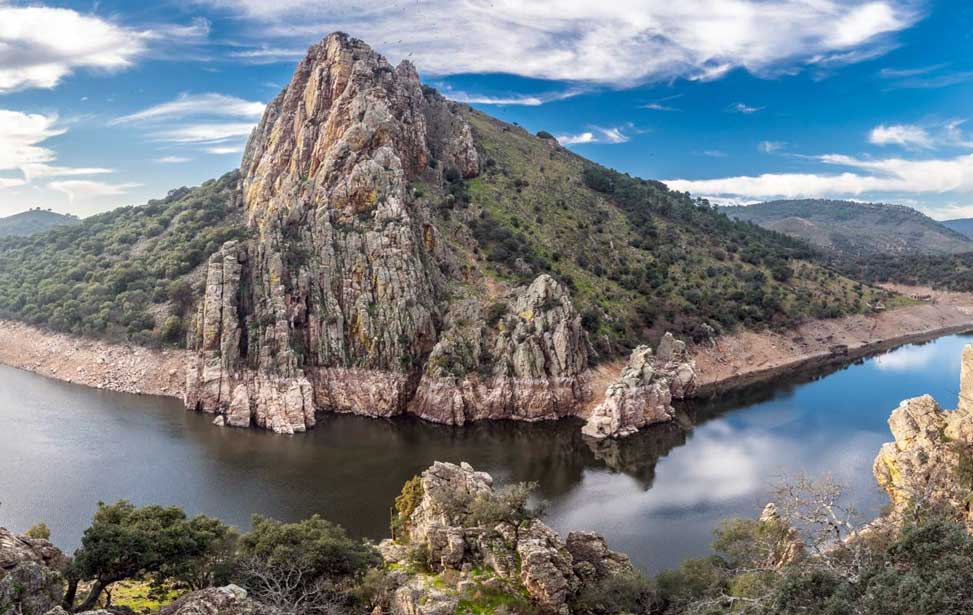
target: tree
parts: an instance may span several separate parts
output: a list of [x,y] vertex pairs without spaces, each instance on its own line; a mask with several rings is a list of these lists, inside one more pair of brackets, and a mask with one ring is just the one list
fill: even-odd
[[252,518],[252,531],[241,537],[238,550],[238,558],[241,580],[258,600],[296,615],[336,612],[344,592],[361,579],[367,569],[380,564],[381,558],[371,545],[349,537],[343,528],[316,515],[297,523],[284,523],[255,514]]
[[67,572],[69,586],[65,598],[65,608],[73,608],[79,581],[89,581],[91,585],[88,595],[77,608],[78,612],[90,610],[104,591],[113,583],[128,579],[137,579],[149,576],[156,585],[171,579],[185,580],[198,575],[199,558],[211,556],[213,548],[230,534],[229,528],[217,520],[201,516],[189,520],[181,509],[174,507],[148,506],[140,508],[124,500],[110,505],[99,503],[91,525],[84,533],[79,547]]

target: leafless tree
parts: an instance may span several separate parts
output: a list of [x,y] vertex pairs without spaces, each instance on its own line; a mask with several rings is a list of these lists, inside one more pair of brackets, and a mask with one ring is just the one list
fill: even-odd
[[330,581],[321,577],[312,578],[306,569],[297,562],[279,563],[273,564],[257,559],[249,559],[240,563],[240,571],[253,598],[259,602],[289,615],[346,615],[347,610],[343,604],[340,590]]

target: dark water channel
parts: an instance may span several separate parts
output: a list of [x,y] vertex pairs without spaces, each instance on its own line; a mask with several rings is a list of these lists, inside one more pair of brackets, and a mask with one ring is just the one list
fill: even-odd
[[581,438],[577,421],[548,424],[486,423],[452,429],[407,419],[387,421],[347,416],[325,416],[313,432],[293,437],[213,427],[207,417],[185,412],[176,400],[103,392],[0,366],[0,525],[21,531],[38,521],[47,522],[60,546],[73,549],[99,500],[180,505],[193,514],[201,511],[245,528],[252,512],[293,520],[318,512],[358,534],[378,538],[386,535],[390,503],[405,480],[437,460],[467,461],[502,481],[539,481],[541,495],[549,501],[547,519],[557,530],[588,529],[604,533],[613,547],[628,553],[651,572],[678,564],[684,557],[706,553],[712,530],[724,516],[757,514],[780,477],[801,472],[819,476],[828,472],[850,487],[863,516],[874,515],[885,502],[871,475],[871,463],[882,442],[891,439],[885,420],[901,399],[930,392],[947,408],[955,407],[961,347],[970,337],[948,336],[926,344],[906,346],[824,375],[805,375],[681,408],[688,431],[676,425],[657,426],[620,443],[591,447]]

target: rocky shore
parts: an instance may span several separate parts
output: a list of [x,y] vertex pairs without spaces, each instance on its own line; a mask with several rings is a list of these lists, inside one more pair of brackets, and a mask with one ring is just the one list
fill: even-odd
[[[973,298],[964,293],[950,293],[900,287],[899,293],[930,295],[932,301],[879,313],[806,323],[788,334],[744,331],[685,349],[674,339],[681,360],[671,362],[671,348],[653,352],[645,346],[635,350],[628,361],[583,372],[579,379],[590,397],[571,411],[549,413],[538,418],[574,415],[587,419],[586,434],[594,438],[625,436],[646,425],[671,419],[671,399],[704,396],[816,367],[837,366],[861,356],[904,344],[973,329]],[[54,333],[14,321],[0,321],[0,363],[54,378],[107,390],[182,398],[185,393],[185,375],[192,358],[188,351],[150,349],[127,344],[117,344]],[[453,424],[485,418],[530,418],[484,414],[468,414],[464,396],[483,394],[448,379],[437,382],[427,381],[420,396],[423,419],[437,420],[430,408],[434,398],[443,404]],[[331,398],[324,398],[324,408],[351,411],[351,405],[331,404]],[[388,395],[390,389],[375,385],[370,395]],[[364,382],[365,370],[349,370],[357,382]],[[250,405],[238,420],[241,426],[249,425]],[[335,387],[324,389],[338,401],[343,397]],[[300,422],[314,420],[301,412]],[[223,420],[233,424],[232,413]]]
[[187,355],[185,350],[171,349],[163,350],[146,348],[131,344],[120,344],[52,332],[14,321],[0,320],[0,363],[44,376],[95,388],[128,393],[177,397],[181,398],[184,392]]

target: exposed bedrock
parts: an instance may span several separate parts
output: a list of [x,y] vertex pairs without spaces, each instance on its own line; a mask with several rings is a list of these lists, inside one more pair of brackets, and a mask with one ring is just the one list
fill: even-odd
[[316,410],[383,416],[412,412],[429,420],[454,424],[482,418],[548,419],[574,414],[589,395],[584,379],[588,342],[566,289],[546,274],[524,287],[509,290],[499,302],[487,301],[480,289],[467,287],[454,272],[468,268],[468,254],[458,254],[434,223],[429,204],[409,187],[414,180],[441,186],[447,169],[471,178],[478,173],[479,160],[469,125],[447,100],[422,90],[416,70],[406,61],[394,68],[362,42],[336,33],[310,49],[287,88],[269,105],[247,146],[242,165],[245,214],[253,238],[224,245],[208,262],[205,293],[188,340],[194,355],[187,371],[186,407],[214,413],[220,425],[261,427],[285,434],[313,428]]
[[970,409],[969,401],[973,386],[973,346],[967,345],[963,349],[958,408],[953,411],[943,410],[930,395],[904,400],[892,413],[888,422],[895,441],[884,444],[874,462],[873,471],[878,484],[888,493],[892,504],[892,515],[899,519],[910,518],[927,506],[953,511],[973,528],[973,512],[970,505],[970,469],[973,465],[973,414]]
[[696,385],[696,371],[694,362],[687,353],[685,344],[666,332],[655,353],[647,346],[640,346],[633,351],[627,365],[622,371],[618,379],[608,387],[603,401],[593,409],[582,432],[585,436],[596,439],[617,438],[631,435],[646,426],[655,423],[671,421],[675,414],[671,404],[673,399],[681,399],[692,395]]

